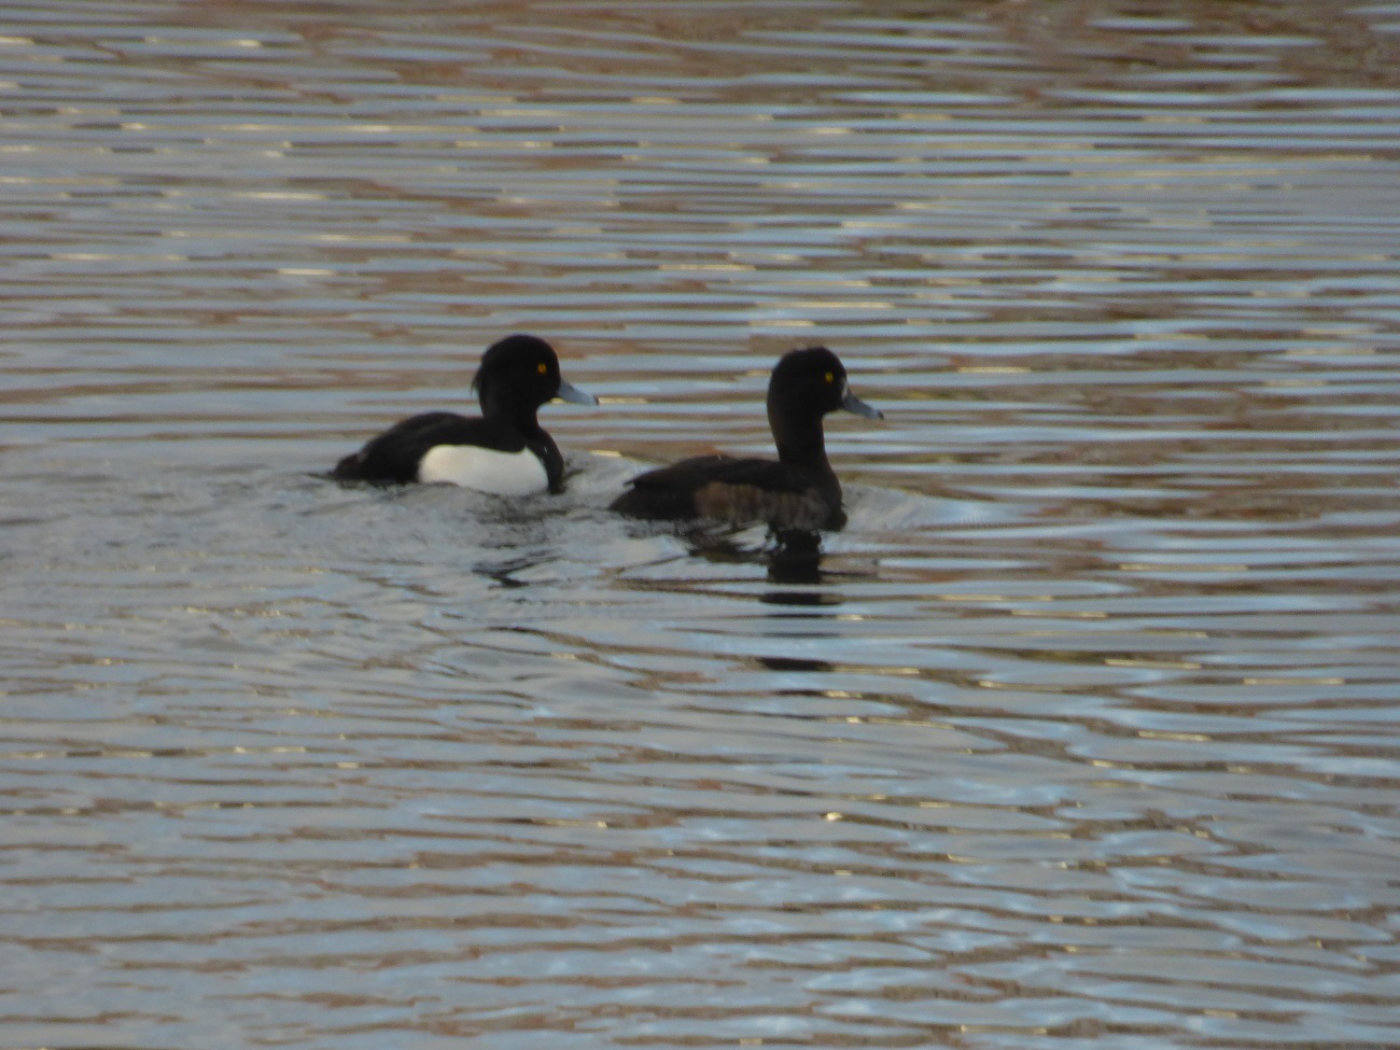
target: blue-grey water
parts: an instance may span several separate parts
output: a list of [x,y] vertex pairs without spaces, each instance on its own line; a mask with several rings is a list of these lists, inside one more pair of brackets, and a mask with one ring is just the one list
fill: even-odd
[[[1389,2],[586,2],[13,0],[0,13],[0,1038],[4,1048],[755,1046],[1023,1048],[1350,1048],[1400,1045],[1400,4]],[[760,531],[699,539],[622,521],[604,508],[632,471],[704,450],[769,450],[761,397],[775,356],[809,341],[830,344],[884,422],[831,416],[827,444],[847,488],[850,522],[810,565],[773,558]],[[463,407],[481,348],[515,329],[545,335],[600,406],[543,410],[574,472],[565,495],[506,501],[445,487],[341,488],[322,476],[336,458],[412,411]]]

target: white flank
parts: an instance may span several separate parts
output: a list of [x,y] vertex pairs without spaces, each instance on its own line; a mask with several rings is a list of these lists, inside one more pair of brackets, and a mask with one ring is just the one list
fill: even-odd
[[468,445],[438,445],[428,450],[419,463],[418,480],[425,483],[446,482],[480,491],[502,495],[522,495],[547,491],[548,481],[543,464],[528,448],[516,453],[509,453]]

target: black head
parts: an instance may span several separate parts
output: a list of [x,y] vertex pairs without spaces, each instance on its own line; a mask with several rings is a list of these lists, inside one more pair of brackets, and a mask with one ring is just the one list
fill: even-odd
[[767,401],[770,419],[776,427],[778,419],[800,417],[817,419],[836,409],[844,409],[869,418],[883,418],[881,413],[856,397],[849,389],[846,371],[838,357],[826,347],[819,346],[790,351],[781,358],[773,370],[768,388]]
[[472,383],[486,416],[500,413],[531,418],[539,406],[557,397],[579,403],[596,404],[596,399],[574,387],[562,379],[557,355],[551,346],[540,338],[523,334],[514,334],[498,341],[486,350]]

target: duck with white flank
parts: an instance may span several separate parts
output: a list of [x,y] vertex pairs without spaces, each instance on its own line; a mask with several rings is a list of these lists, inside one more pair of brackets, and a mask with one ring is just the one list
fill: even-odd
[[445,482],[494,494],[511,495],[562,491],[564,461],[553,439],[537,422],[537,408],[556,398],[580,404],[597,404],[597,399],[562,380],[557,354],[547,342],[531,335],[514,334],[495,343],[484,354],[472,386],[479,398],[483,415],[474,418],[444,411],[424,413],[405,419],[365,444],[360,450],[341,459],[332,472],[333,478],[381,483]]

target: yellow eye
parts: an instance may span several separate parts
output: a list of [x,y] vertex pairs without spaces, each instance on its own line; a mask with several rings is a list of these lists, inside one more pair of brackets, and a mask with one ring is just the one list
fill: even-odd
[[544,362],[540,362],[537,366],[537,373],[544,376],[548,371],[548,365]]
[[833,372],[829,371],[824,374],[824,379],[827,384],[831,384],[834,382],[835,376]]

